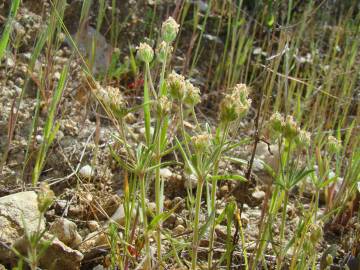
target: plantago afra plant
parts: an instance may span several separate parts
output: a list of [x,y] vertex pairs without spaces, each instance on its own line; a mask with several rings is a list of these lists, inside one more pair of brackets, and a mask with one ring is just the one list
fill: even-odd
[[[38,269],[39,260],[43,257],[46,251],[50,246],[53,239],[45,239],[44,235],[48,231],[44,228],[41,227],[44,222],[44,214],[53,203],[55,199],[55,195],[47,183],[43,182],[40,185],[40,187],[37,198],[38,204],[38,209],[40,214],[38,218],[37,228],[35,232],[29,233],[26,229],[26,225],[24,220],[25,236],[24,240],[19,240],[24,242],[19,245],[21,252],[17,250],[16,244],[12,249],[17,256],[28,264],[31,270],[35,270]],[[24,245],[27,247],[26,254],[24,254]]]

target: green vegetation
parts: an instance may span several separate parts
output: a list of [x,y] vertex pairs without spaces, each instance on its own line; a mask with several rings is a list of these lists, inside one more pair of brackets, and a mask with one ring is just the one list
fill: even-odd
[[[112,128],[112,141],[104,143],[111,154],[110,163],[123,174],[122,201],[125,222],[110,222],[106,230],[111,269],[319,269],[329,269],[336,259],[328,254],[324,263],[325,235],[338,223],[347,231],[350,221],[356,219],[350,244],[342,247],[343,253],[360,256],[359,234],[360,138],[359,134],[360,120],[359,92],[360,82],[360,13],[357,1],[271,1],[181,1],[168,7],[174,17],[165,17],[159,3],[142,7],[144,16],[139,33],[135,33],[136,49],[133,40],[123,40],[125,26],[132,23],[130,16],[121,17],[117,1],[82,1],[77,34],[70,33],[65,22],[66,0],[51,1],[47,23],[39,32],[27,64],[26,78],[8,121],[7,144],[0,158],[0,169],[6,165],[17,126],[17,116],[30,83],[35,83],[36,99],[21,174],[23,187],[35,189],[47,181],[43,174],[64,113],[64,95],[74,90],[67,84],[72,80],[80,80],[87,90],[85,107],[94,110],[98,135],[101,117],[110,121]],[[161,172],[163,168],[171,168],[195,184],[184,188],[184,198],[170,207],[165,207],[166,181]],[[7,69],[4,59],[19,48],[18,39],[10,34],[20,3],[12,0],[9,16],[0,37],[0,63]],[[106,34],[111,51],[104,53],[101,72],[94,72],[99,53],[97,36],[93,34],[85,56],[81,47],[82,31],[87,31],[90,19],[96,26],[95,32],[99,35],[105,24],[110,26]],[[30,244],[27,257],[14,250],[19,257],[18,270],[25,262],[34,270],[49,244],[39,244],[45,232],[39,230],[36,234],[26,236]],[[252,185],[266,193],[259,204],[260,214],[255,224],[244,224],[245,201],[239,197],[250,196],[248,189]],[[259,161],[270,181],[255,181],[255,157],[260,143],[267,144],[273,164]],[[164,225],[175,214],[182,203],[186,204],[188,213],[183,233],[175,234]],[[68,63],[63,63],[59,77],[54,81],[56,53],[64,43],[71,49]],[[126,118],[135,113],[143,136],[135,136]],[[72,166],[76,186],[84,185],[79,173],[79,167]],[[297,222],[289,221],[289,203],[296,206]],[[225,226],[224,238],[219,249],[217,228],[221,224]],[[255,242],[248,243],[247,226],[257,231]],[[221,196],[219,186],[224,183],[234,188]],[[35,64],[41,58],[44,65],[35,72]],[[42,219],[52,201],[40,210]],[[76,58],[82,67],[76,69],[71,64]],[[249,149],[246,159],[239,154],[244,148]],[[228,169],[230,164],[239,167],[241,172]],[[100,149],[98,136],[93,157]],[[40,129],[42,140],[36,143],[36,135]],[[149,202],[154,199],[156,209],[150,209]],[[303,195],[310,189],[310,196]],[[28,175],[32,175],[31,186]],[[202,112],[211,108],[208,114]]]

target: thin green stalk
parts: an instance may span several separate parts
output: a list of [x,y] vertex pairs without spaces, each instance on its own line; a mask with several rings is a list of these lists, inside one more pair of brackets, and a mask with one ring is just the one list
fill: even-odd
[[197,260],[197,256],[199,240],[199,218],[200,214],[201,200],[203,185],[204,181],[201,175],[200,177],[199,175],[198,179],[196,197],[195,211],[194,224],[193,236],[192,247],[192,257],[191,270],[196,270]]
[[239,228],[241,241],[243,254],[244,262],[245,266],[245,270],[248,270],[249,268],[247,254],[246,247],[246,243],[243,230],[241,219],[241,217],[240,215],[238,220],[239,224]]
[[[160,166],[158,166],[155,171],[155,195],[156,211],[156,215],[160,215],[162,213],[163,205],[163,198],[162,200],[163,194],[161,184],[160,170]],[[155,139],[157,140],[156,145],[156,151],[155,155],[156,159],[155,165],[160,165],[162,161],[161,162],[162,140],[162,136],[161,136],[163,128],[167,128],[161,123],[164,122],[160,119],[158,119],[158,131]],[[161,228],[162,224],[160,220],[157,226],[156,240],[157,242],[157,258],[159,262],[160,263],[162,262],[161,248],[162,244],[161,243]],[[161,265],[161,263],[160,266],[162,269]]]
[[[161,115],[157,122],[157,135],[155,139],[157,140],[156,147],[156,165],[161,165],[161,153],[163,146],[163,139],[162,134],[166,134],[167,128],[167,124],[164,125],[164,121],[166,122],[168,121],[167,116],[163,116]],[[163,199],[162,200],[163,194],[161,186],[160,170],[160,166],[158,166],[155,171],[155,195],[156,211],[156,215],[160,215],[163,207],[162,203]],[[162,68],[160,76],[159,91],[159,97],[166,95],[165,78],[166,65],[167,55],[167,49],[165,55],[165,59],[162,65]],[[160,221],[157,227],[156,242],[157,240],[157,258],[159,262],[160,267],[162,268],[161,264],[162,260],[161,247],[162,246],[161,241],[161,227],[162,225]]]
[[[213,255],[213,250],[215,231],[215,224],[216,226],[215,219],[215,215],[212,219],[212,223],[210,233],[209,246],[208,267],[210,269],[212,269]],[[220,147],[220,152],[218,157],[214,164],[214,175],[217,175],[218,173],[219,162],[221,155],[222,148],[223,146],[228,132],[229,124],[227,121],[224,126],[223,133],[221,140]],[[211,207],[210,205],[211,211],[211,212],[215,211],[216,197],[217,183],[217,179],[213,178],[212,181],[211,200],[210,198]]]
[[288,196],[289,198],[288,190],[285,190],[285,195],[284,202],[283,206],[281,223],[280,232],[280,241],[279,239],[280,247],[280,254],[277,261],[277,269],[279,269],[280,270],[282,266],[283,254],[283,243],[284,235],[286,220],[286,216],[287,212],[286,210],[288,202]]
[[20,0],[13,0],[11,3],[11,7],[10,11],[9,16],[5,25],[4,32],[3,30],[2,36],[0,40],[0,64],[2,59],[5,53],[6,49],[8,45],[9,37],[10,39],[10,34],[12,29],[13,19],[14,19],[16,15],[20,4]]
[[186,152],[190,157],[190,150],[187,139],[184,123],[184,117],[183,108],[183,104],[181,101],[180,106],[180,126],[184,142],[186,149],[187,152]]
[[142,173],[139,175],[141,196],[141,204],[143,219],[144,234],[145,252],[145,256],[146,256],[144,269],[149,270],[147,269],[151,269],[150,254],[150,247],[148,235],[147,215],[146,206],[146,194],[145,175],[146,174]]

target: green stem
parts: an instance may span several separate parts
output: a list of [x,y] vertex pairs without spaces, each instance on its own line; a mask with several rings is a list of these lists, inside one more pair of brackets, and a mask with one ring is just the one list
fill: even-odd
[[243,255],[244,258],[245,270],[248,270],[249,268],[247,255],[246,246],[246,244],[243,229],[241,219],[241,213],[239,213],[239,219],[238,217],[239,227],[240,235],[241,239]]
[[166,91],[166,87],[164,87],[165,79],[164,81],[166,68],[168,53],[167,49],[166,48],[164,63],[163,63],[161,72],[160,77],[159,92],[159,96],[163,96],[167,94]]
[[[162,211],[162,195],[161,184],[160,171],[160,167],[159,165],[156,169],[155,174],[155,195],[156,211],[156,215],[160,215]],[[158,133],[155,139],[157,140],[156,155],[156,163],[157,165],[161,164],[161,136],[162,132],[161,131],[163,127],[162,122],[161,120],[158,120]],[[157,258],[160,263],[161,263],[162,259],[161,250],[161,227],[162,225],[160,221],[157,227],[156,239],[157,245]]]
[[154,86],[152,79],[150,70],[150,66],[148,62],[145,63],[146,68],[146,72],[147,76],[151,91],[152,92],[154,97],[157,98],[157,96]]
[[151,269],[150,266],[150,248],[148,234],[147,218],[146,207],[146,203],[145,199],[146,199],[145,179],[145,175],[142,173],[139,178],[140,178],[141,199],[141,205],[143,217],[144,234],[145,250],[145,255],[146,257],[144,267],[145,265],[144,269]]
[[203,181],[204,181],[202,177],[198,177],[197,189],[196,198],[195,212],[194,223],[193,241],[192,244],[192,259],[191,270],[196,270],[197,259],[197,255],[199,240],[199,219],[201,203],[202,190],[203,186]]
[[183,108],[183,104],[181,101],[180,106],[180,122],[181,130],[185,146],[185,148],[187,152],[188,156],[191,156],[191,154],[187,139],[185,130],[184,125],[184,121]]
[[281,224],[280,231],[280,249],[277,266],[277,269],[281,269],[283,257],[283,246],[282,248],[283,243],[285,226],[286,220],[287,208],[289,193],[288,195],[288,190],[285,190],[285,195],[283,207]]
[[[213,250],[215,231],[215,225],[216,227],[215,218],[215,214],[213,213],[215,210],[216,198],[217,180],[213,178],[212,182],[211,199],[210,198],[211,205],[210,205],[212,217],[211,215],[211,227],[209,243],[208,267],[208,269],[212,269],[213,255]],[[221,156],[222,148],[224,144],[228,131],[229,123],[225,123],[221,140],[220,147],[220,152],[214,164],[214,175],[218,174],[219,161]]]
[[[160,172],[160,166],[157,166],[155,173],[155,193],[156,211],[156,215],[160,215],[162,211],[163,206],[162,205],[162,196]],[[164,125],[162,119],[158,119],[157,123],[157,127],[158,133],[155,139],[157,140],[156,153],[156,164],[159,165],[161,164],[162,136],[166,131],[168,125]],[[164,80],[166,68],[167,57],[168,55],[166,49],[165,55],[165,59],[163,63],[161,72],[160,76],[159,91],[159,97],[166,95],[166,87],[164,87],[165,80]],[[159,262],[162,263],[161,246],[162,246],[161,241],[161,227],[162,225],[160,221],[157,227],[156,242],[157,240],[157,258]],[[165,115],[165,121],[167,121],[167,117]],[[162,269],[161,263],[160,268]],[[160,118],[162,117],[164,116],[160,116]]]

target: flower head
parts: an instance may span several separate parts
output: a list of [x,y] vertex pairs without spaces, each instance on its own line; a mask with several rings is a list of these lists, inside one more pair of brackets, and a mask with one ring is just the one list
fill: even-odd
[[186,85],[186,92],[184,100],[185,103],[190,106],[194,106],[199,103],[201,102],[200,94],[200,90],[199,88],[194,86],[191,82],[187,80],[185,83]]
[[322,239],[323,235],[323,230],[321,224],[312,223],[309,228],[309,232],[310,240],[313,245],[315,245]]
[[170,95],[175,99],[182,101],[186,93],[186,84],[184,76],[177,74],[174,70],[172,73],[168,75],[166,82],[169,90]]
[[165,96],[161,96],[157,101],[156,106],[157,104],[157,113],[159,117],[165,116],[166,115],[170,112],[172,104],[170,100]]
[[297,142],[298,146],[302,147],[306,147],[310,146],[311,140],[311,133],[304,130],[300,130],[297,138]]
[[146,43],[140,43],[140,45],[136,48],[137,50],[137,57],[142,61],[146,63],[150,63],[153,59],[154,55],[154,52],[151,46]]
[[44,182],[43,181],[40,185],[40,189],[38,193],[37,199],[38,203],[38,208],[41,213],[44,213],[52,204],[55,198],[55,194],[54,193],[50,188],[48,184]]
[[199,153],[203,153],[205,152],[209,149],[211,142],[212,137],[211,134],[205,133],[206,134],[202,134],[191,137],[191,141],[194,146],[195,150]]
[[247,86],[243,84],[239,84],[235,86],[235,87],[232,93],[226,95],[223,99],[220,104],[220,121],[227,121],[231,122],[245,115],[250,107],[252,101],[248,97],[249,92]]
[[328,151],[333,154],[336,153],[337,153],[341,150],[342,146],[341,144],[341,140],[339,140],[333,136],[329,135],[331,136],[328,136]]
[[159,61],[163,63],[166,59],[168,54],[172,52],[173,51],[173,47],[165,42],[166,41],[162,41],[158,46],[158,48],[156,50],[157,56]]
[[272,132],[276,135],[282,132],[282,128],[284,124],[284,117],[278,112],[276,112],[272,114],[269,121],[269,126]]
[[179,24],[171,17],[169,17],[162,25],[162,38],[166,43],[170,43],[174,41],[178,33],[179,29]]
[[125,105],[125,101],[119,89],[119,88],[108,86],[105,88],[101,86],[98,82],[96,82],[94,92],[95,94],[104,104],[117,109],[122,109]]
[[295,138],[299,133],[300,129],[298,126],[298,125],[294,119],[293,116],[289,115],[288,115],[283,123],[283,131],[284,137],[290,140]]

